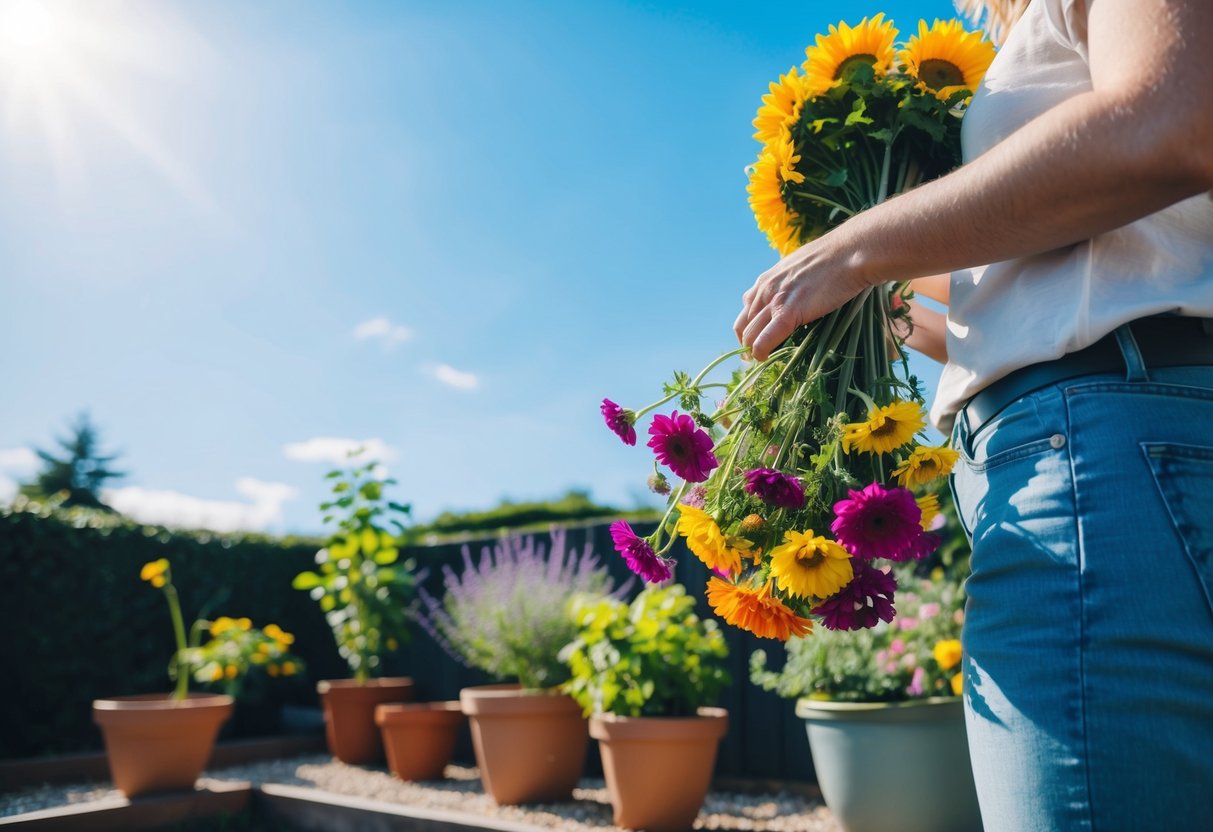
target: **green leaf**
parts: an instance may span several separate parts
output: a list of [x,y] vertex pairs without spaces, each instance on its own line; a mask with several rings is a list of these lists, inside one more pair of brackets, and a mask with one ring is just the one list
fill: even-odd
[[297,575],[292,582],[292,587],[298,590],[309,590],[322,584],[322,578],[313,572],[306,571]]

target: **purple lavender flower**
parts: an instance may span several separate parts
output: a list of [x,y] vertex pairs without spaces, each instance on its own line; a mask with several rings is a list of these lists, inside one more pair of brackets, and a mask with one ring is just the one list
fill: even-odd
[[713,453],[713,444],[709,435],[696,425],[691,416],[674,411],[670,416],[656,415],[649,428],[651,438],[647,444],[653,449],[659,461],[671,469],[675,475],[690,482],[702,482],[708,479],[711,471],[720,464]]
[[656,555],[648,541],[637,535],[626,521],[617,521],[610,526],[609,530],[617,550],[623,557],[630,570],[650,583],[662,583],[671,579],[672,573],[668,562]]
[[746,480],[745,491],[757,497],[764,502],[774,506],[792,509],[804,508],[806,498],[803,486],[799,479],[770,468],[759,468],[746,472],[744,476]]
[[896,561],[920,559],[935,550],[939,542],[937,536],[925,534],[920,524],[921,512],[911,491],[900,487],[887,488],[876,481],[860,491],[850,490],[848,499],[837,502],[833,507],[836,517],[831,526],[837,540],[855,557],[864,559],[885,558]]
[[600,408],[605,424],[626,444],[632,446],[636,444],[636,432],[634,428],[634,415],[632,411],[623,408],[609,399],[604,398]]
[[858,560],[853,560],[854,577],[848,585],[825,601],[817,605],[813,611],[821,615],[823,627],[833,630],[856,630],[874,627],[878,621],[891,622],[895,614],[893,602],[897,584],[894,576]]

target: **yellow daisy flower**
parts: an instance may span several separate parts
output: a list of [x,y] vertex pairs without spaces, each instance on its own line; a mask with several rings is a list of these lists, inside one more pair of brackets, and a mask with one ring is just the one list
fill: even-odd
[[210,625],[209,631],[212,636],[218,636],[232,629],[236,626],[235,620],[229,617],[221,616],[214,621]]
[[918,431],[925,427],[926,419],[921,406],[915,402],[896,400],[888,405],[871,409],[866,421],[844,425],[843,450],[848,453],[854,448],[866,453],[888,453],[908,443]]
[[680,503],[677,531],[687,539],[687,547],[710,568],[731,575],[741,570],[741,557],[752,558],[753,543],[743,538],[725,535],[713,519],[703,510]]
[[927,446],[917,446],[908,457],[893,470],[893,475],[897,477],[899,485],[906,488],[927,484],[939,477],[949,475],[960,454],[946,445],[937,447]]
[[963,693],[963,674],[959,672],[952,676],[950,682],[952,691],[955,696],[961,696]]
[[297,669],[296,664],[291,661],[285,661],[281,667],[281,671],[284,676],[291,676],[295,674]]
[[267,665],[267,670],[268,674],[272,677],[277,677],[280,672],[279,666],[273,664]]
[[709,580],[706,594],[710,605],[715,613],[731,625],[750,632],[761,638],[770,638],[786,641],[793,636],[801,637],[812,631],[812,621],[797,614],[772,595],[771,581],[767,581],[761,589],[735,585],[714,577]]
[[917,79],[921,87],[933,93],[943,101],[961,89],[971,93],[976,90],[995,55],[995,47],[978,32],[966,32],[960,20],[942,21],[937,19],[929,29],[925,20],[919,22],[918,35],[910,37],[904,48],[898,54],[898,60],[907,74]]
[[954,639],[937,642],[933,649],[933,655],[940,668],[944,670],[950,669],[958,664],[962,657],[962,650],[961,641]]
[[249,631],[252,625],[251,619],[244,617],[236,619],[234,623],[236,627],[243,631]]
[[760,142],[766,143],[778,138],[783,129],[790,129],[800,117],[801,110],[808,95],[808,88],[805,76],[799,74],[798,69],[794,67],[786,74],[780,76],[778,82],[770,82],[769,93],[762,97],[762,103],[752,124],[757,131],[753,137]]
[[804,175],[795,170],[795,164],[800,161],[788,130],[783,130],[778,137],[767,144],[752,169],[747,189],[750,205],[758,226],[767,236],[771,245],[784,257],[800,246],[799,230],[794,222],[799,215],[789,209],[783,198],[783,186],[789,182],[798,184],[804,181]]
[[167,582],[167,575],[170,565],[167,559],[162,558],[160,559],[146,563],[142,568],[140,574],[141,579],[147,581],[155,588],[161,588],[165,586]]
[[235,679],[238,673],[238,668],[234,665],[229,665],[224,668],[223,673],[226,679],[230,680]]
[[779,588],[795,596],[805,598],[827,598],[848,584],[854,578],[850,555],[843,546],[822,536],[815,536],[811,529],[805,532],[785,531],[784,537],[785,542],[771,551],[771,573],[775,578]]
[[891,20],[886,21],[882,12],[869,19],[865,17],[857,26],[851,27],[844,22],[830,26],[828,35],[816,35],[816,45],[806,48],[806,60],[803,65],[810,89],[810,96],[820,94],[844,77],[850,69],[859,64],[872,65],[878,77],[886,74],[891,70],[895,55],[893,44],[898,34]]
[[224,671],[222,667],[216,664],[211,670],[210,675],[210,681],[218,681],[223,679],[224,675]]
[[271,623],[262,628],[265,635],[276,641],[281,645],[286,646],[294,643],[294,636],[291,634],[282,630],[278,625]]
[[938,496],[934,494],[928,494],[920,497],[916,500],[921,512],[921,518],[920,523],[924,531],[929,531],[933,520],[938,516],[941,510]]

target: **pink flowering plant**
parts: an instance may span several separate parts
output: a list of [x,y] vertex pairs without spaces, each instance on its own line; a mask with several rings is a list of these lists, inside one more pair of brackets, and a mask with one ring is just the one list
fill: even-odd
[[[708,582],[708,601],[724,621],[758,635],[782,640],[808,634],[817,622],[829,630],[859,630],[894,620],[897,579],[891,565],[923,560],[939,545],[931,526],[939,504],[924,488],[948,474],[957,456],[947,445],[926,442],[922,391],[909,366],[903,338],[910,332],[907,283],[866,289],[838,310],[795,331],[763,361],[749,361],[744,348],[724,353],[695,375],[678,371],[655,402],[635,409],[604,398],[600,410],[605,426],[628,445],[636,445],[642,432],[653,455],[652,489],[670,496],[665,516],[652,534],[642,537],[622,520],[611,527],[615,546],[630,568],[650,583],[670,580],[673,542],[681,535],[690,551],[718,575]],[[988,41],[954,23],[924,24],[897,49],[899,31],[880,14],[853,28],[841,23],[808,47],[806,63],[772,83],[754,122],[762,149],[751,171],[750,200],[758,225],[783,256],[843,223],[850,217],[950,169],[960,162],[959,132],[964,106],[994,53]],[[954,44],[963,67],[942,43]]]
[[839,701],[876,702],[959,696],[962,690],[961,649],[960,636],[964,618],[964,597],[961,572],[936,569],[930,577],[916,576],[913,567],[899,566],[896,570],[901,585],[896,615],[870,629],[825,632],[809,639],[793,639],[786,643],[786,661],[780,670],[768,669],[767,655],[761,650],[751,656],[751,681],[784,697]]

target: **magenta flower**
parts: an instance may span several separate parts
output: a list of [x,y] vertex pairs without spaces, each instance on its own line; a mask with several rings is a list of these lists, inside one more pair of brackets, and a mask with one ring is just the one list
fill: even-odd
[[616,550],[622,555],[629,569],[649,583],[661,583],[671,579],[672,572],[668,563],[656,554],[647,540],[637,535],[626,521],[616,521],[609,528]]
[[649,428],[651,438],[647,444],[653,449],[659,461],[671,469],[675,475],[690,482],[703,482],[719,464],[713,452],[713,444],[709,435],[695,424],[694,420],[688,415],[674,411],[670,416],[656,415]]
[[632,446],[636,445],[636,432],[634,428],[634,414],[630,411],[623,408],[609,399],[604,398],[600,407],[605,424],[626,444]]
[[874,627],[878,621],[891,622],[895,614],[893,603],[897,583],[894,576],[860,561],[853,561],[854,576],[851,582],[837,593],[815,607],[812,611],[821,615],[823,627],[833,630],[856,630]]
[[806,498],[803,486],[799,479],[770,468],[761,468],[746,472],[744,476],[746,480],[745,491],[757,497],[764,502],[774,506],[792,509],[804,508]]
[[910,697],[920,697],[926,692],[925,685],[925,670],[921,667],[917,667],[912,676],[911,682],[906,692]]
[[837,540],[855,557],[864,559],[885,558],[896,561],[920,559],[931,553],[939,545],[939,537],[925,533],[920,526],[921,512],[911,491],[900,487],[887,488],[875,482],[860,491],[850,490],[848,499],[837,502],[833,507],[836,517],[831,526]]

